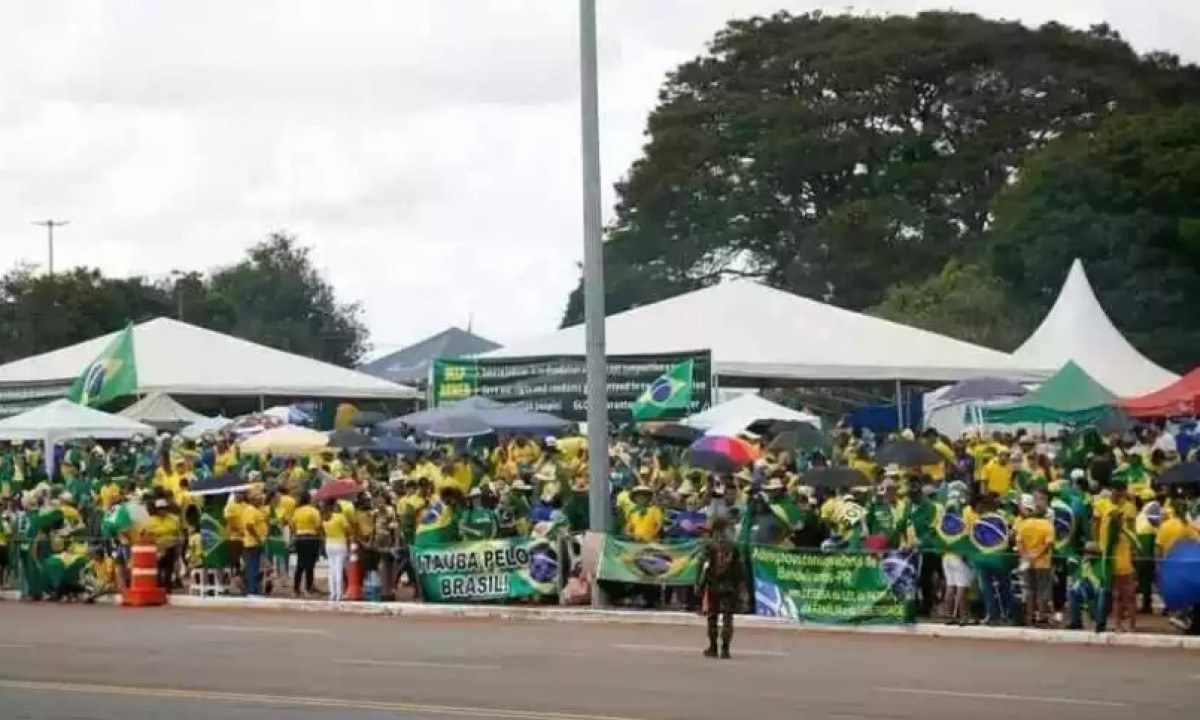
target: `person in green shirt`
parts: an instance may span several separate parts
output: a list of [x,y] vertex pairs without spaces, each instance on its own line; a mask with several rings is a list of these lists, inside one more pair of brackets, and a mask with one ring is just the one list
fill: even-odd
[[1095,624],[1095,632],[1100,633],[1105,632],[1111,597],[1111,585],[1106,560],[1102,555],[1098,544],[1094,541],[1086,543],[1082,555],[1069,558],[1067,562],[1070,575],[1068,595],[1070,613],[1068,629],[1083,630],[1083,612],[1085,608],[1089,610]]
[[484,504],[484,494],[480,487],[471,487],[467,494],[468,506],[458,519],[458,533],[461,540],[465,542],[495,539],[499,536],[500,528],[496,513]]

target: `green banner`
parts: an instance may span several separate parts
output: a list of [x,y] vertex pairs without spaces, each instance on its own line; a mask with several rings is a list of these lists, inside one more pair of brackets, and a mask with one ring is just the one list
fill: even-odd
[[642,543],[619,540],[608,534],[604,541],[599,567],[598,578],[602,580],[627,583],[680,586],[694,586],[698,579],[702,556],[703,545],[696,540],[670,544]]
[[523,598],[558,594],[560,586],[560,552],[557,541],[537,538],[514,538],[452,544],[438,547],[412,548],[412,559],[426,602],[466,602]]
[[820,553],[796,552],[756,546],[751,551],[755,588],[755,611],[757,615],[786,618],[797,621],[834,624],[887,624],[915,622],[915,598],[919,572],[920,554],[907,551],[895,551],[882,554],[858,553]]

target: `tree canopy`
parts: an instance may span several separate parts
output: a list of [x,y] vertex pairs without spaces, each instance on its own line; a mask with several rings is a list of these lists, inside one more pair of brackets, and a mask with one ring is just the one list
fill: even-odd
[[308,250],[286,233],[275,233],[251,248],[243,261],[207,274],[195,271],[153,281],[144,277],[108,278],[97,269],[77,268],[51,276],[37,273],[31,267],[19,266],[0,277],[0,362],[56,349],[112,331],[131,321],[138,322],[165,315],[274,347],[346,366],[353,366],[367,349],[368,336],[358,304],[339,303],[330,284],[313,267]]
[[[1028,157],[1050,143],[1095,129],[1104,118],[1122,110],[1177,106],[1200,96],[1200,71],[1167,54],[1137,55],[1109,26],[1080,31],[1052,23],[1037,29],[948,11],[908,16],[875,17],[780,14],[732,22],[715,36],[706,53],[670,72],[648,124],[645,151],[619,184],[615,223],[607,229],[605,252],[607,311],[615,312],[715,282],[729,274],[752,275],[781,288],[857,310],[879,304],[893,285],[918,283],[941,272],[952,257],[972,264],[981,255],[993,222],[992,204]],[[583,314],[579,287],[568,300],[563,324],[579,323]]]

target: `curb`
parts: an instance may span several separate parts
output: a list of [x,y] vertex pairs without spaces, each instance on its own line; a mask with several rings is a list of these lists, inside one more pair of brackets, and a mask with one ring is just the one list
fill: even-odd
[[[538,622],[585,623],[702,627],[706,621],[698,615],[681,612],[611,610],[557,607],[433,604],[408,602],[362,603],[267,598],[201,597],[185,595],[171,595],[167,604],[178,608],[275,611],[311,613],[338,613],[350,615],[423,619],[469,619]],[[1061,645],[1102,646],[1178,649],[1200,651],[1200,637],[1176,635],[1123,634],[1065,630],[1045,630],[1011,627],[961,627],[932,624],[856,626],[818,625],[792,622],[782,619],[752,616],[738,616],[738,628],[791,632],[1019,642]],[[0,601],[18,601],[19,593],[14,591],[2,591]],[[110,596],[98,599],[97,604],[119,605],[118,597]]]

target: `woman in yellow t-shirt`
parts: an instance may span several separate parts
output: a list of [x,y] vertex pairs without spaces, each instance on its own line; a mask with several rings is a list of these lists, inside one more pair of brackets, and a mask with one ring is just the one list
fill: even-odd
[[329,563],[329,599],[334,602],[343,600],[345,585],[344,573],[348,554],[348,537],[350,533],[350,525],[335,501],[325,503],[323,528],[325,539],[325,550]]
[[290,513],[290,525],[297,557],[297,564],[294,576],[293,589],[296,596],[301,597],[301,580],[304,580],[305,593],[311,594],[315,593],[314,580],[314,573],[320,550],[320,540],[323,522],[320,512],[313,506],[310,493],[305,491],[300,494],[296,508]]

